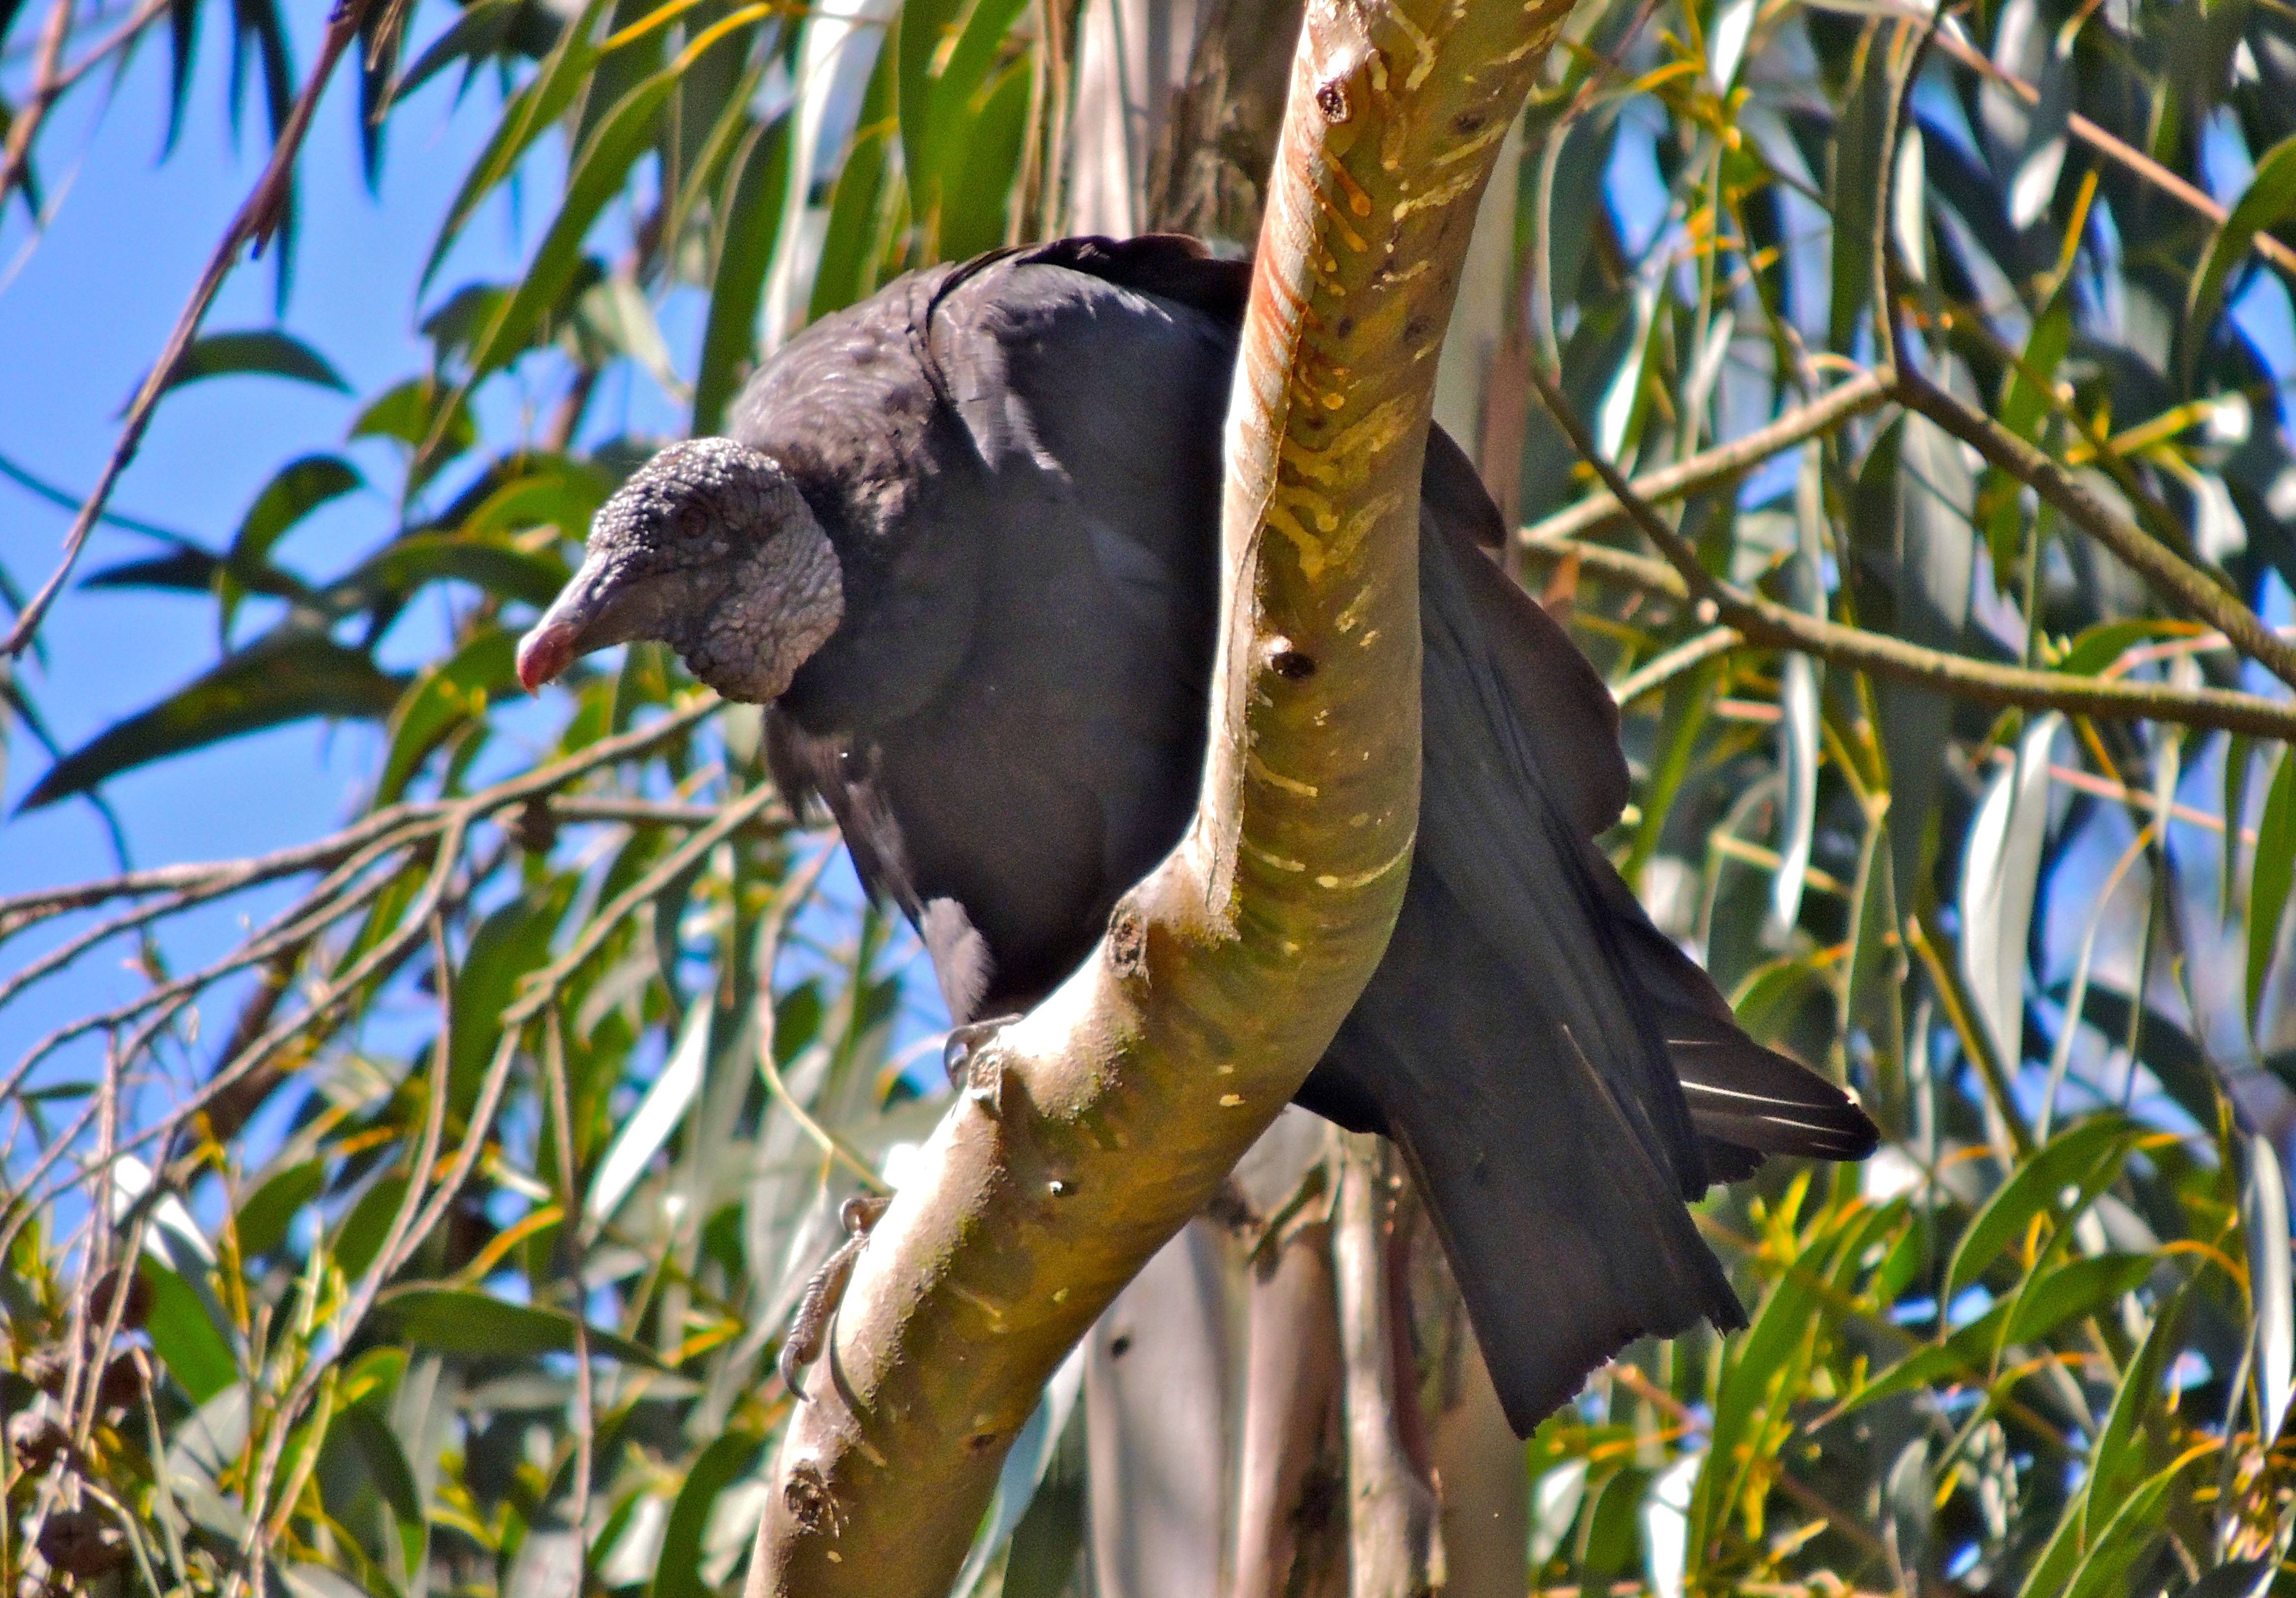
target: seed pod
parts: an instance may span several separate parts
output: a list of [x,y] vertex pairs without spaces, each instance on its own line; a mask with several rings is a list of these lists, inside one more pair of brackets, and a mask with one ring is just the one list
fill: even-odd
[[118,1566],[127,1557],[124,1537],[109,1519],[87,1509],[62,1509],[51,1513],[40,1532],[37,1546],[42,1556],[54,1570],[85,1579],[105,1574]]
[[43,1410],[26,1410],[9,1419],[6,1430],[8,1443],[19,1467],[29,1475],[45,1472],[70,1446],[70,1436],[55,1418]]
[[131,1406],[140,1399],[144,1389],[144,1376],[135,1354],[124,1352],[114,1356],[105,1366],[98,1383],[96,1396],[98,1407],[104,1410],[118,1410]]
[[[150,1314],[152,1295],[150,1283],[137,1273],[128,1275],[126,1302],[121,1310],[119,1326],[124,1331],[142,1330]],[[91,1291],[88,1310],[89,1324],[100,1328],[111,1319],[113,1296],[118,1291],[122,1270],[116,1266],[101,1276]]]

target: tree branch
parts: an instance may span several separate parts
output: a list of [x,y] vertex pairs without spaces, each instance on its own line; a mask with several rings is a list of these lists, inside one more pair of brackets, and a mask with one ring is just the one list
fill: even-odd
[[1501,142],[1568,8],[1561,0],[1313,0],[1296,60],[1228,421],[1222,628],[1206,773],[1196,819],[1175,853],[1119,903],[1102,946],[1037,1011],[975,1049],[962,1093],[864,1250],[824,1356],[786,1435],[751,1566],[747,1592],[916,1598],[942,1592],[970,1543],[1004,1455],[1057,1361],[1139,1266],[1203,1204],[1317,1061],[1382,953],[1408,875],[1420,758],[1415,520],[1435,364],[1479,198]]
[[[1633,480],[1636,492],[1652,505],[1681,499],[1742,476],[1775,455],[1827,431],[1853,416],[1877,407],[1890,397],[1890,373],[1865,372],[1755,430]],[[1535,552],[1540,545],[1587,537],[1631,522],[1634,519],[1611,493],[1596,493],[1518,533],[1521,545]]]
[[2166,595],[2224,633],[2235,647],[2296,688],[2296,647],[2276,636],[2242,600],[2125,517],[2114,512],[2046,453],[1914,372],[1900,372],[1894,393],[1900,401],[1978,450],[1988,462],[2033,488],[2037,493]]
[[[344,51],[356,37],[371,0],[341,0],[331,15],[319,55],[279,135],[268,164],[229,225],[131,406],[119,437],[94,487],[69,530],[57,569],[27,604],[0,648],[0,654],[20,656],[31,645],[45,615],[61,592],[120,476],[135,457],[158,402],[223,283],[237,264],[240,249],[251,242],[259,250],[276,226],[289,195],[294,165],[317,101]],[[70,0],[58,0],[58,9],[68,12]]]
[[[2296,706],[2251,694],[2210,689],[2189,690],[2000,666],[1908,643],[1899,639],[1810,616],[1716,578],[1701,565],[1695,549],[1666,523],[1605,457],[1545,369],[1533,363],[1530,376],[1553,416],[1639,529],[1663,553],[1668,564],[1574,540],[1538,537],[1526,548],[1533,555],[1577,556],[1585,569],[1616,577],[1681,602],[1695,597],[1713,609],[1712,619],[1737,630],[1749,646],[1789,649],[1984,704],[2058,709],[2103,719],[2149,719],[2296,742]],[[2276,648],[2288,647],[2267,633]]]

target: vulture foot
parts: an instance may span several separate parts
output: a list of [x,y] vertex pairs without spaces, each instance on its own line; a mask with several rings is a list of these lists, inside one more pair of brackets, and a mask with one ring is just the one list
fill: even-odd
[[1003,1062],[987,1045],[998,1031],[1021,1018],[1018,1014],[1004,1014],[951,1028],[944,1046],[943,1065],[952,1087],[960,1091],[993,1117],[1000,1110]]
[[817,1359],[826,1344],[827,1332],[871,1230],[890,1204],[890,1196],[871,1195],[848,1198],[840,1212],[849,1235],[808,1281],[784,1338],[776,1364],[786,1389],[801,1402],[808,1399],[802,1383],[802,1372]]

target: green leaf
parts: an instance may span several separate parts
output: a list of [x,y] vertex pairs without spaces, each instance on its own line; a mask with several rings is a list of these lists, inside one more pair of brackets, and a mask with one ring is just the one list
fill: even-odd
[[581,242],[606,205],[621,193],[631,167],[647,148],[662,106],[678,80],[673,69],[655,75],[636,86],[616,104],[574,160],[560,210],[540,244],[524,281],[494,319],[471,358],[473,381],[502,366],[529,344],[545,313],[560,302],[573,282],[582,259]]
[[1945,1296],[1949,1300],[1977,1282],[1985,1271],[2040,1215],[2050,1214],[2062,1224],[2077,1210],[2059,1208],[2065,1191],[2087,1185],[2101,1173],[2117,1173],[2135,1138],[2134,1128],[2118,1116],[2104,1115],[2086,1120],[2054,1138],[2022,1166],[1992,1197],[1966,1230],[1952,1258]]
[[349,611],[381,594],[401,599],[433,581],[464,581],[496,597],[545,607],[570,577],[566,563],[554,554],[529,553],[500,543],[472,540],[456,534],[416,534],[394,542],[320,597],[331,609]]
[[516,638],[508,631],[498,627],[484,630],[464,643],[452,657],[426,669],[402,698],[388,723],[389,751],[373,800],[378,807],[396,802],[427,756],[456,728],[484,716],[491,699],[516,682],[515,660]]
[[896,52],[881,51],[865,94],[855,134],[836,183],[808,307],[808,317],[815,320],[855,302],[873,290],[888,174],[889,145],[893,130]]
[[463,394],[433,376],[427,375],[401,383],[377,398],[353,422],[348,438],[386,437],[397,439],[415,452],[407,467],[406,495],[411,497],[440,467],[469,449],[478,439],[477,427]]
[[320,635],[297,631],[275,635],[230,657],[158,705],[116,724],[54,765],[20,804],[20,811],[36,809],[92,789],[119,773],[244,734],[307,718],[368,719],[382,717],[398,700],[406,680],[382,672],[365,653],[344,647]]
[[455,988],[450,1045],[450,1110],[465,1114],[477,1095],[482,1072],[497,1044],[503,1013],[515,997],[520,979],[547,960],[553,938],[572,897],[576,880],[562,876],[538,884],[490,913],[474,932]]
[[2130,649],[2152,641],[2194,637],[2207,630],[2195,624],[2160,618],[2135,618],[2098,623],[2077,635],[2064,658],[2054,668],[2068,675],[2094,676],[2113,664]]
[[2251,1029],[2258,1024],[2292,887],[2296,879],[2296,750],[2284,750],[2263,810],[2253,861],[2247,928],[2246,1012]]
[[234,1221],[242,1258],[252,1258],[267,1253],[285,1242],[294,1216],[319,1194],[324,1181],[324,1167],[318,1160],[306,1160],[288,1167],[269,1177],[242,1202]]
[[230,1345],[210,1317],[201,1294],[175,1272],[148,1256],[139,1263],[139,1272],[151,1285],[153,1299],[146,1330],[160,1359],[197,1405],[205,1405],[239,1381],[238,1364]]
[[1892,152],[1884,147],[1885,126],[1897,90],[1890,28],[1877,20],[1867,25],[1853,60],[1854,78],[1835,131],[1829,200],[1833,220],[1831,301],[1828,323],[1829,348],[1847,355],[1854,348],[1858,317],[1870,302],[1874,278],[1874,251],[1879,204],[1886,188],[1887,168]]
[[2050,801],[2049,751],[2064,717],[2052,711],[2031,721],[2017,744],[2015,762],[1994,774],[1965,838],[1958,902],[1962,921],[1959,954],[1969,993],[1996,1058],[2012,1074],[2020,1061],[2029,943]]
[[935,124],[935,111],[947,109],[935,102],[931,69],[958,17],[964,0],[904,0],[895,18],[893,45],[898,65],[895,102],[903,149],[904,167],[919,215],[927,214],[948,142]]
[[479,205],[511,174],[536,140],[567,110],[595,64],[599,53],[589,38],[610,0],[587,0],[578,15],[569,21],[532,78],[511,99],[485,152],[468,175],[451,206],[419,279],[418,289],[427,286]]
[[2071,57],[2078,28],[2077,22],[2055,31],[2039,72],[2039,99],[2027,117],[2025,139],[2011,181],[2007,209],[2011,226],[2021,230],[2031,225],[2046,213],[2057,188],[2066,153],[2076,76]]
[[784,116],[769,127],[754,130],[731,165],[729,197],[697,373],[692,433],[697,437],[715,435],[723,429],[726,409],[738,391],[755,353],[755,336],[765,281],[775,251],[789,182],[791,119]]
[[2030,1342],[2045,1337],[2066,1322],[2093,1314],[2142,1285],[2160,1262],[2152,1255],[2109,1253],[2070,1262],[2031,1282],[2017,1297],[2007,1324],[2006,1341]]
[[1030,70],[1025,61],[1013,66],[998,78],[971,127],[961,168],[943,184],[939,244],[943,257],[963,260],[1004,243],[1010,197],[1019,173],[1032,87]]
[[[2161,1513],[2161,1500],[2192,1462],[2189,1458],[2165,1468],[2128,1495],[2115,1498],[2102,1497],[2093,1487],[2086,1496],[2091,1504],[2103,1504],[2114,1512],[2103,1530],[2088,1546],[2063,1591],[2064,1598],[2117,1598],[2131,1590],[2131,1579],[2136,1561],[2169,1533],[2165,1516]],[[2039,1598],[2039,1593],[2028,1585],[2027,1593]]]
[[2163,1384],[2169,1365],[2180,1347],[2181,1299],[2162,1306],[2134,1358],[2128,1364],[2102,1430],[2098,1432],[2088,1463],[2089,1497],[2082,1517],[2086,1535],[2092,1538],[2102,1530],[2113,1510],[2153,1469],[2154,1446],[2147,1422],[2164,1401]]
[[222,602],[220,627],[226,636],[241,597],[270,570],[270,553],[290,530],[317,509],[365,486],[364,478],[347,462],[332,455],[313,455],[297,459],[283,468],[260,492],[242,523],[226,554],[218,586]]
[[720,1493],[753,1470],[763,1451],[763,1438],[737,1430],[717,1437],[693,1459],[666,1520],[648,1598],[714,1598],[710,1588],[701,1578],[704,1539],[710,1516]]
[[2248,1171],[2243,1186],[2241,1208],[2250,1278],[2250,1294],[2254,1326],[2254,1372],[2259,1414],[2259,1432],[2268,1444],[2277,1439],[2291,1401],[2292,1365],[2296,1365],[2296,1296],[2292,1296],[2290,1224],[2286,1184],[2272,1139],[2259,1132],[2247,1136]]
[[[522,1356],[570,1352],[574,1348],[576,1323],[571,1315],[559,1310],[510,1303],[477,1291],[424,1287],[398,1291],[385,1295],[377,1304],[376,1315],[400,1340],[446,1353],[475,1356]],[[660,1369],[662,1364],[650,1349],[594,1325],[586,1329],[590,1351],[628,1364]]]
[[339,373],[309,346],[284,332],[274,329],[209,333],[197,339],[184,350],[162,389],[168,392],[203,379],[233,375],[269,375],[348,393],[351,389]]
[[401,75],[393,96],[394,102],[404,102],[442,70],[460,60],[468,62],[464,84],[481,61],[491,56],[525,55],[537,58],[556,43],[555,36],[545,32],[537,37],[537,23],[550,29],[559,26],[549,9],[528,0],[477,0]]
[[2227,279],[2248,254],[2257,235],[2296,215],[2296,134],[2273,145],[2256,163],[2249,184],[2214,236],[2194,276],[2186,307],[2186,367],[2188,372],[2219,312]]

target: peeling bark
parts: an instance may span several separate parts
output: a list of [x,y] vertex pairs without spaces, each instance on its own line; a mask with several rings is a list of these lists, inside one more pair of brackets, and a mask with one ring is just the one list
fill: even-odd
[[1484,180],[1567,9],[1559,0],[1312,0],[1296,60],[1228,421],[1224,610],[1205,781],[1195,821],[1176,851],[1120,903],[1103,944],[1039,1009],[976,1051],[974,1073],[862,1254],[812,1390],[788,1429],[753,1560],[748,1593],[930,1597],[958,1569],[1002,1460],[1051,1370],[1132,1274],[1201,1207],[1319,1059],[1379,959],[1403,896],[1416,818],[1420,731],[1415,512],[1437,356]]

